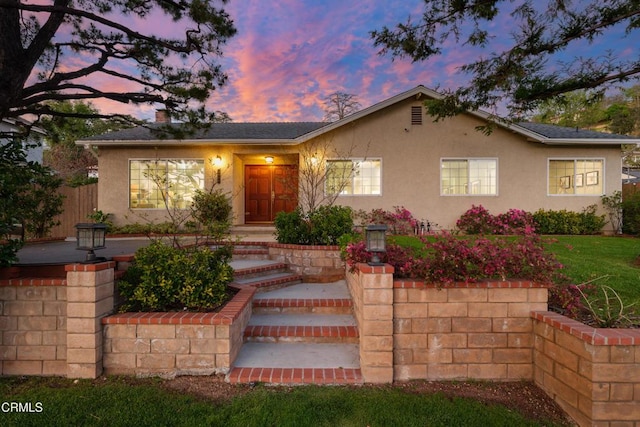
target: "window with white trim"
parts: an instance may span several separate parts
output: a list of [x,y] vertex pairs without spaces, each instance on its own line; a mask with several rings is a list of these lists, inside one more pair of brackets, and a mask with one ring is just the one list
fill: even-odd
[[604,159],[549,159],[548,164],[548,195],[603,195]]
[[342,159],[340,160],[328,160],[326,163],[326,169],[325,192],[328,194],[353,195],[381,195],[381,159]]
[[141,159],[129,161],[129,207],[133,209],[145,209],[164,208],[168,207],[182,209],[189,208],[197,190],[204,190],[205,178],[205,168],[203,159]]
[[445,158],[441,160],[441,195],[497,195],[497,176],[498,160],[490,158]]

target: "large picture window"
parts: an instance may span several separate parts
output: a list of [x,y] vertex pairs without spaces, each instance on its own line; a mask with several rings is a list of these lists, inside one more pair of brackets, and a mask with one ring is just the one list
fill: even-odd
[[381,159],[366,160],[362,159],[349,159],[347,160],[328,160],[326,164],[327,170],[326,177],[325,190],[327,194],[354,195],[381,195]]
[[604,159],[549,159],[548,168],[548,195],[603,195]]
[[441,159],[441,195],[497,195],[497,173],[498,163],[497,159]]
[[130,197],[129,206],[133,209],[173,208],[184,209],[188,208],[191,204],[196,191],[204,189],[205,177],[204,159],[161,159],[159,160],[130,160],[129,167],[129,181]]

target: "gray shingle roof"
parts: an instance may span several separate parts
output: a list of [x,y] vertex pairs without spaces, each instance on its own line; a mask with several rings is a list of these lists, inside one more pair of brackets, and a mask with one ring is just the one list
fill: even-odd
[[[198,131],[184,138],[190,140],[292,140],[328,124],[323,122],[284,122],[262,123],[235,123],[215,123],[207,129]],[[89,141],[151,141],[160,139],[158,134],[150,129],[158,129],[161,125],[153,124],[148,127],[138,127],[116,131],[83,139]],[[165,135],[163,139],[176,139],[170,133]],[[171,126],[179,128],[181,124],[172,124]]]
[[517,125],[548,138],[555,139],[634,139],[634,137],[609,133],[569,127],[564,127],[551,124],[547,124],[526,122],[519,122]]

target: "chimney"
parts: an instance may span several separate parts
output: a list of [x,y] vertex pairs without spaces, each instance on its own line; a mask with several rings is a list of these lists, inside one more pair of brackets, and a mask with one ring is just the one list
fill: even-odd
[[157,109],[155,113],[155,122],[158,123],[171,123],[171,119],[169,114],[167,110],[165,109]]

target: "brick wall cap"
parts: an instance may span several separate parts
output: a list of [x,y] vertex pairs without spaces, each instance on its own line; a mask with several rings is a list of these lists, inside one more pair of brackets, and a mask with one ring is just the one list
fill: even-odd
[[533,288],[548,288],[551,286],[527,280],[518,280],[518,279],[502,281],[503,280],[485,280],[477,282],[456,282],[449,284],[443,285],[408,279],[399,279],[394,281],[394,288],[404,288],[427,289],[437,288],[456,289],[489,289],[500,288],[515,289],[522,288],[526,289]]
[[67,282],[66,279],[46,278],[35,278],[23,277],[25,278],[10,279],[0,280],[0,287],[21,286],[66,286]]
[[624,328],[595,328],[584,324],[578,321],[554,312],[536,312],[531,312],[534,319],[547,324],[555,328],[563,331],[580,339],[589,344],[599,346],[640,345],[640,329]]
[[335,245],[301,245],[289,244],[271,243],[267,243],[267,246],[271,248],[289,249],[300,250],[309,250],[332,251],[339,251],[341,246]]
[[69,264],[65,266],[65,271],[70,272],[95,272],[115,268],[116,263],[113,261],[108,261],[92,264],[83,264],[81,263]]

